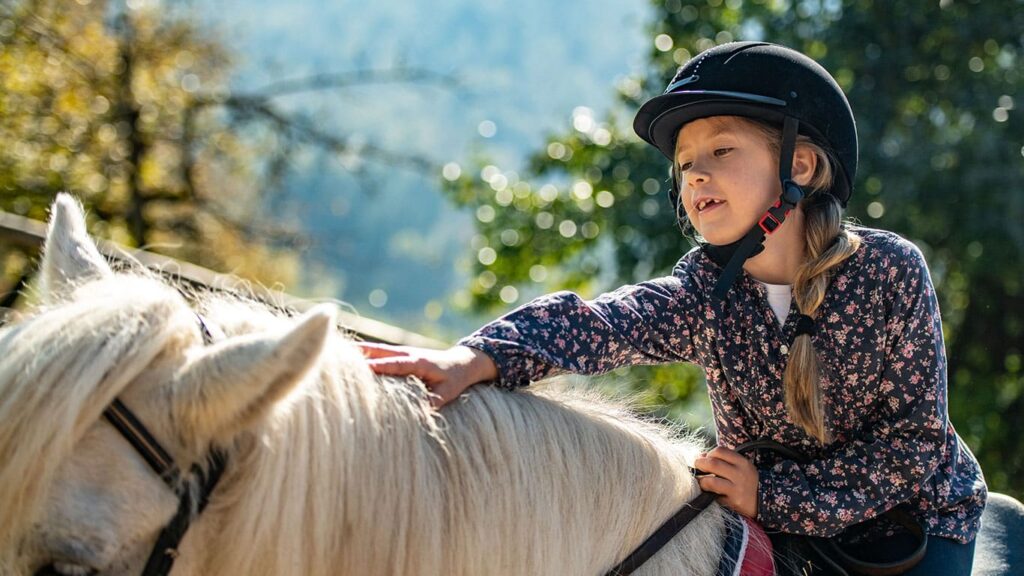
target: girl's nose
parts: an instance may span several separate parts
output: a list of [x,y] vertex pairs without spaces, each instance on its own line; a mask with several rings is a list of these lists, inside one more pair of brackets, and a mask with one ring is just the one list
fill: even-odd
[[687,171],[686,176],[688,184],[693,185],[706,183],[710,178],[710,173],[704,169],[701,165],[694,163]]

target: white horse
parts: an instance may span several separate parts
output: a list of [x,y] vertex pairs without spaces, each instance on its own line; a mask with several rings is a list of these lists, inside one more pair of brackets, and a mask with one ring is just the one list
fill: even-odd
[[[227,453],[227,469],[208,506],[194,521],[179,549],[174,575],[567,575],[598,576],[613,567],[700,489],[687,467],[701,447],[675,430],[638,420],[625,408],[582,391],[552,387],[514,394],[481,385],[438,413],[430,408],[420,383],[375,377],[352,342],[334,328],[333,310],[321,306],[299,318],[283,317],[258,304],[208,297],[196,310],[223,337],[206,346],[194,311],[176,289],[143,272],[113,273],[88,237],[79,205],[64,195],[54,205],[42,265],[39,307],[0,333],[0,572],[121,575],[138,574],[159,532],[176,511],[177,497],[101,415],[116,397],[129,407],[168,451],[181,470],[205,461],[214,447]],[[715,503],[637,572],[646,575],[714,574],[722,551],[723,534],[730,517]]]

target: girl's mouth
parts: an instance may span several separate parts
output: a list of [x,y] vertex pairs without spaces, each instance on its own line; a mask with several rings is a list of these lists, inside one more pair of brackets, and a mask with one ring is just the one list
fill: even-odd
[[703,214],[715,209],[724,204],[724,201],[717,200],[711,199],[707,199],[701,201],[696,207],[698,213]]

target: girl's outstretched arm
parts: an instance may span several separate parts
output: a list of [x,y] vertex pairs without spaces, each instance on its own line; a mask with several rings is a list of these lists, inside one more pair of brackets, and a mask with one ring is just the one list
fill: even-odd
[[372,344],[361,345],[372,369],[377,373],[398,376],[418,376],[438,396],[434,405],[443,405],[477,382],[495,380],[501,387],[512,388],[561,373],[598,374],[620,366],[690,361],[695,359],[693,319],[706,297],[694,284],[690,269],[695,253],[691,252],[676,267],[672,275],[620,288],[588,301],[573,293],[564,291],[537,298],[483,327],[473,334],[459,341],[455,347],[444,351]]
[[543,296],[486,325],[458,343],[484,352],[497,364],[499,385],[510,389],[562,373],[601,374],[621,366],[698,361],[694,340],[709,337],[695,332],[695,316],[705,312],[705,305],[710,295],[698,285],[692,270],[697,253],[692,251],[684,257],[669,276],[622,287],[589,301],[572,292],[564,291]]

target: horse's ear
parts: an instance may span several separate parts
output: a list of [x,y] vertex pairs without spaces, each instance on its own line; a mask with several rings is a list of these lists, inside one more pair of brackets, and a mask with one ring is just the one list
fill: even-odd
[[51,208],[51,214],[43,254],[40,290],[45,300],[52,302],[68,289],[89,279],[106,277],[112,274],[109,266],[87,234],[83,210],[79,203],[70,195],[62,193],[58,195]]
[[302,317],[296,326],[283,333],[266,333],[241,336],[210,346],[206,352],[187,366],[177,382],[173,407],[175,419],[182,428],[179,432],[188,440],[202,445],[211,442],[224,442],[267,415],[277,403],[296,387],[310,370],[315,368],[335,323],[334,309],[324,304],[313,309]]

